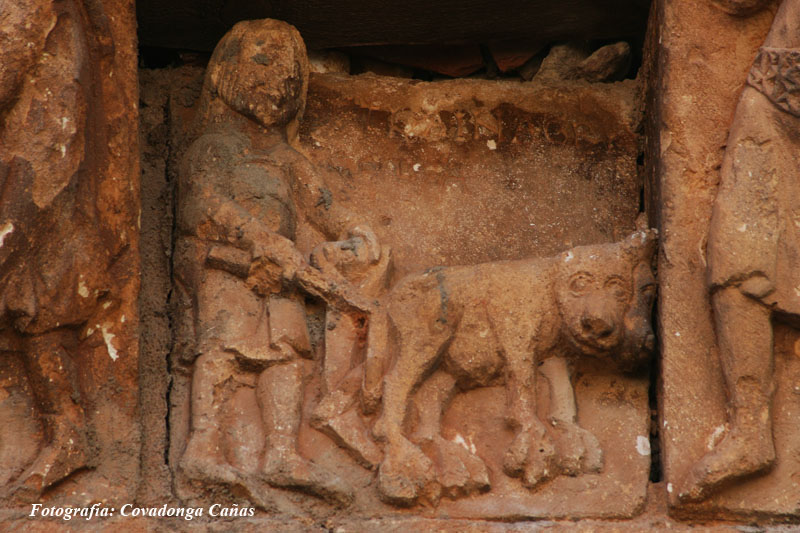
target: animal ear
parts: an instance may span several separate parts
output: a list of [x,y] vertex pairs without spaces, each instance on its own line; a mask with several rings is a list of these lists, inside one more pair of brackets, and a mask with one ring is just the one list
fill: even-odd
[[638,263],[644,261],[650,261],[655,253],[656,249],[658,234],[658,229],[650,229],[637,231],[631,234],[623,243],[623,251],[633,263]]

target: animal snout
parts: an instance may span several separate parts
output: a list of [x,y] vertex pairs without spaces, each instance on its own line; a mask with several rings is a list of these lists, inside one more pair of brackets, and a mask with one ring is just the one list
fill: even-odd
[[581,325],[584,331],[598,338],[602,338],[607,337],[613,333],[615,328],[613,321],[603,316],[591,313],[593,314],[584,314],[581,319]]

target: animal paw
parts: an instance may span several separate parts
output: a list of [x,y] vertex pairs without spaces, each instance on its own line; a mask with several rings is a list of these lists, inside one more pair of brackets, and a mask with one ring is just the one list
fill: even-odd
[[435,481],[435,472],[433,462],[417,447],[407,440],[403,439],[389,444],[386,450],[385,458],[379,469],[378,476],[378,488],[382,499],[394,505],[409,506],[414,504],[420,496],[425,496],[436,504],[439,496],[439,488]]
[[510,477],[520,477],[524,471],[529,452],[532,446],[533,437],[530,431],[522,431],[518,433],[506,453],[504,458],[503,469],[506,474]]
[[551,439],[541,424],[537,424],[527,429],[523,428],[516,436],[504,458],[504,472],[511,477],[521,477],[524,486],[532,489],[555,475],[557,468],[557,457],[555,447]]
[[558,422],[556,426],[558,434],[556,445],[558,452],[558,465],[562,473],[571,476],[576,476],[582,473],[595,473],[601,471],[603,467],[603,453],[597,438],[590,432],[573,423]]
[[540,484],[552,478],[557,472],[557,458],[555,448],[549,437],[546,436],[538,442],[534,446],[530,451],[525,469],[522,478],[523,485],[528,489],[532,489],[536,487]]
[[467,496],[479,492],[485,492],[491,487],[487,467],[483,461],[463,444],[445,439],[441,437],[436,437],[433,444],[436,461],[439,472],[439,482],[445,495],[451,498],[457,498]]

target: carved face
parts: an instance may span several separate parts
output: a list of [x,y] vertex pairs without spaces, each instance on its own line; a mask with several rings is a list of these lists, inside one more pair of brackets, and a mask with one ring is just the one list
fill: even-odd
[[214,92],[236,111],[255,120],[264,126],[284,126],[301,114],[304,108],[308,79],[308,67],[305,46],[296,29],[285,23],[269,19],[240,22],[231,29],[218,44],[209,64],[206,83],[209,90]]
[[655,280],[650,267],[654,246],[654,237],[652,233],[638,232],[622,243],[579,247],[560,256],[559,278],[556,288],[558,305],[566,337],[576,350],[583,354],[611,358],[628,369],[648,357],[654,346],[654,338],[650,323],[650,319],[655,291]]

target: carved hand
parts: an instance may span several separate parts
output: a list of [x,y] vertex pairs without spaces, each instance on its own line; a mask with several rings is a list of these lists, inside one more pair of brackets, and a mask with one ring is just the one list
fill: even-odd
[[294,242],[274,232],[263,230],[258,233],[253,239],[253,259],[264,257],[268,259],[282,268],[282,277],[287,281],[294,281],[297,271],[306,266],[305,259],[297,249]]

